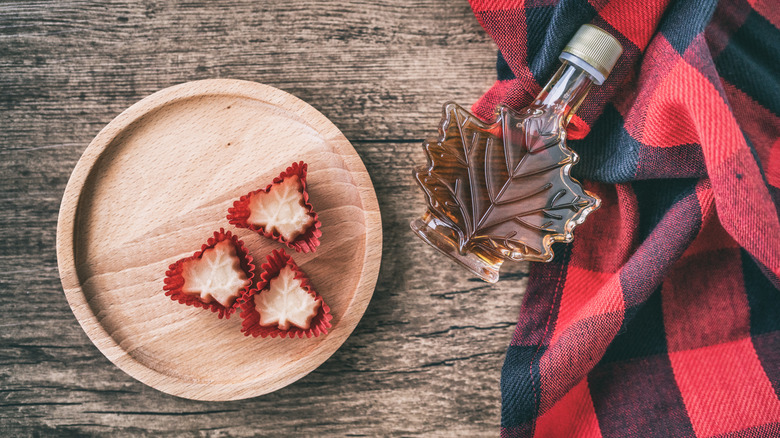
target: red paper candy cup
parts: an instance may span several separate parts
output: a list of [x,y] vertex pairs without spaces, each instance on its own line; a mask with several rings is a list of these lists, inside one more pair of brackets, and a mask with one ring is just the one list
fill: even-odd
[[[274,250],[267,258],[267,262],[262,264],[260,278],[255,288],[248,291],[244,296],[241,303],[242,332],[247,336],[251,335],[255,337],[298,337],[316,337],[322,334],[327,334],[331,319],[330,309],[319,294],[313,289],[307,277],[292,259],[284,250]],[[289,266],[295,273],[295,278],[301,280],[301,286],[317,300],[321,302],[318,312],[312,319],[309,329],[304,330],[294,326],[287,330],[281,330],[276,326],[260,326],[260,315],[255,306],[254,296],[262,292],[269,285],[271,280],[276,277],[285,266]]]
[[[301,161],[293,164],[278,176],[265,189],[261,189],[248,193],[233,203],[233,207],[229,208],[227,218],[229,223],[239,228],[248,228],[268,238],[276,240],[299,252],[314,252],[320,243],[319,238],[322,234],[320,229],[321,223],[309,200],[306,181],[307,169],[307,164]],[[281,183],[284,179],[297,175],[301,183],[304,205],[309,215],[314,218],[313,223],[301,234],[291,241],[287,241],[278,232],[269,232],[263,227],[248,223],[251,212],[249,208],[249,203],[252,195],[262,192],[268,193],[274,185]]]
[[[213,236],[202,246],[201,250],[195,252],[193,256],[181,259],[170,265],[164,281],[165,296],[171,296],[171,299],[185,305],[208,309],[218,314],[219,318],[229,318],[231,314],[235,313],[240,305],[240,300],[251,288],[255,267],[252,263],[253,260],[243,242],[230,232],[222,229],[215,231]],[[199,296],[184,293],[182,290],[185,280],[182,274],[184,262],[200,258],[205,250],[215,247],[219,243],[229,239],[233,244],[240,261],[240,266],[249,280],[249,284],[242,290],[232,306],[226,307],[215,301],[208,303],[201,300]]]

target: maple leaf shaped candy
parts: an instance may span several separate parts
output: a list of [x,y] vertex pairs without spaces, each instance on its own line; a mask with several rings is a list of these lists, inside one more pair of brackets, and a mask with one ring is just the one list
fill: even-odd
[[249,290],[254,276],[254,267],[252,260],[242,242],[229,232],[221,228],[193,256],[181,259],[172,264],[166,274],[164,289],[171,299],[187,305],[206,308],[218,313],[220,318],[229,316],[237,310],[239,304],[237,299]]
[[310,227],[314,221],[314,217],[310,215],[303,202],[301,191],[302,187],[297,174],[286,178],[281,182],[271,188],[269,192],[261,191],[250,195],[249,202],[250,215],[247,219],[248,223],[265,229],[273,233],[277,233],[286,241],[292,241]]
[[217,302],[225,307],[230,307],[243,289],[250,283],[246,274],[241,270],[240,261],[235,248],[231,241],[224,240],[218,243],[212,248],[204,250],[200,258],[188,260],[183,263],[182,274],[185,281],[181,292],[192,295],[197,295],[205,303]]
[[237,200],[229,210],[227,218],[230,223],[240,228],[249,228],[267,237],[279,241],[300,252],[314,251],[319,244],[321,223],[308,200],[306,177],[308,165],[302,161],[294,163],[278,176],[266,188],[253,191]]
[[269,282],[268,288],[255,295],[255,306],[260,315],[260,326],[276,326],[282,330],[287,330],[293,326],[306,330],[310,327],[311,320],[317,314],[321,301],[317,300],[302,287],[300,280],[295,278],[296,274],[289,266],[285,266],[276,277]]
[[437,232],[448,236],[459,253],[473,252],[484,258],[538,261],[550,261],[554,255],[551,246],[554,242],[571,242],[573,229],[601,204],[599,198],[587,191],[570,175],[571,166],[577,162],[579,156],[565,145],[566,132],[560,119],[541,110],[530,109],[521,114],[502,106],[495,123],[486,124],[453,102],[445,105],[439,139],[426,141],[423,145],[428,158],[428,165],[415,169],[414,175],[428,199],[429,213],[434,218]]
[[262,265],[263,271],[257,286],[244,294],[241,305],[242,331],[247,335],[267,337],[314,337],[327,333],[332,317],[330,309],[319,294],[313,290],[308,279],[302,271],[284,251],[274,250],[267,258],[267,262]]

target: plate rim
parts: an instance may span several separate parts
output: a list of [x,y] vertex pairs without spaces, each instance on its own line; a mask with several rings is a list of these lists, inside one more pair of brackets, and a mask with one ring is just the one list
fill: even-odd
[[[255,397],[275,391],[298,380],[317,368],[337,351],[351,334],[363,316],[375,289],[381,261],[383,238],[381,216],[374,186],[361,158],[344,134],[326,117],[311,105],[289,93],[266,84],[236,79],[206,79],[183,83],[162,89],[136,102],[114,118],[92,140],[82,154],[69,177],[59,209],[56,233],[56,249],[59,274],[64,293],[70,307],[81,327],[100,352],[116,366],[135,379],[167,394],[189,399],[205,401],[228,401]],[[79,202],[86,183],[100,158],[112,144],[114,139],[140,118],[165,106],[184,100],[209,95],[234,95],[277,105],[300,116],[309,122],[324,127],[320,132],[340,155],[355,184],[362,203],[366,221],[365,247],[360,275],[355,293],[338,325],[347,324],[347,328],[338,333],[332,331],[325,340],[312,350],[306,357],[330,349],[317,357],[316,365],[307,367],[291,377],[275,380],[258,388],[251,387],[257,381],[209,384],[182,380],[173,375],[164,374],[141,363],[121,347],[102,325],[90,306],[79,281],[74,247]]]

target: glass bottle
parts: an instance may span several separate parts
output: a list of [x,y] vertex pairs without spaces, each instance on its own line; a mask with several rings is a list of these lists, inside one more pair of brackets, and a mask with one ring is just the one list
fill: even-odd
[[428,208],[422,217],[413,221],[410,226],[423,240],[455,260],[485,281],[497,282],[500,267],[505,260],[550,261],[554,255],[550,245],[556,242],[572,242],[574,228],[601,204],[599,198],[586,190],[570,176],[571,166],[578,162],[578,155],[566,146],[566,126],[593,84],[601,85],[623,51],[616,39],[598,27],[584,24],[560,54],[561,66],[531,105],[519,111],[500,105],[495,123],[485,123],[454,103],[445,104],[439,138],[427,140],[423,145],[428,158],[427,165],[416,168],[413,175],[426,195]]

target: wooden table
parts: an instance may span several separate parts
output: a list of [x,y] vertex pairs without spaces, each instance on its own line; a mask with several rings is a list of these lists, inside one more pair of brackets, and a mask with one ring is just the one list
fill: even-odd
[[[498,433],[500,405],[499,381],[501,366],[524,291],[527,265],[506,266],[501,283],[491,286],[469,276],[414,237],[407,223],[424,210],[423,197],[410,176],[411,166],[424,162],[420,141],[435,134],[443,102],[451,100],[470,106],[494,81],[495,46],[476,21],[466,0],[351,2],[303,1],[89,2],[66,0],[53,3],[14,1],[0,3],[0,256],[0,398],[0,435],[152,435],[243,436],[374,435],[491,436]],[[320,110],[342,130],[364,160],[375,185],[384,225],[384,250],[377,288],[363,320],[341,349],[318,369],[295,384],[265,396],[236,402],[198,402],[172,397],[139,383],[111,364],[91,343],[73,316],[61,290],[55,254],[55,229],[61,196],[76,161],[95,134],[127,106],[161,88],[202,78],[238,78],[269,84],[294,94]]]

